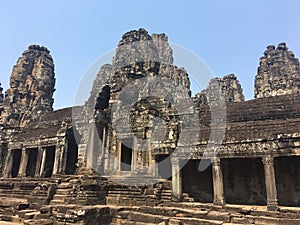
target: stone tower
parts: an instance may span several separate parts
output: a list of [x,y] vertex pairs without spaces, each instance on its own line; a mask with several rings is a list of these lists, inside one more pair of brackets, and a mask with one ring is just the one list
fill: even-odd
[[244,101],[244,97],[242,88],[237,78],[234,74],[230,74],[221,78],[215,78],[211,79],[209,83],[207,88],[201,91],[200,93],[196,94],[194,99],[196,104],[199,105],[207,104],[208,102],[217,101],[217,99],[213,99],[217,96],[215,95],[214,95],[217,90],[221,90],[221,94],[224,98],[224,102],[228,103],[239,102]]
[[4,114],[2,115],[4,122],[7,126],[18,127],[18,126],[23,127],[27,125],[29,121],[37,119],[39,115],[45,112],[52,111],[53,101],[54,103],[53,97],[55,82],[54,67],[53,60],[48,49],[37,45],[31,45],[22,55],[18,60],[12,71],[10,79],[10,88],[5,92],[4,110]]
[[2,114],[4,110],[3,102],[4,102],[3,88],[1,86],[1,82],[0,84],[0,125],[2,122]]
[[276,49],[273,45],[267,47],[267,49],[264,53],[264,56],[260,58],[260,65],[258,68],[258,73],[255,78],[255,98],[260,98],[265,97],[282,95],[295,93],[299,92],[300,86],[300,74],[299,59],[295,58],[293,52],[289,51],[285,43],[280,43]]

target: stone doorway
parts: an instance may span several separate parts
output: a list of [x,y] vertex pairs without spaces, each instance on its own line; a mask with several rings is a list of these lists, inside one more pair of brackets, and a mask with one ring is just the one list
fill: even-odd
[[263,163],[261,158],[248,158],[246,159],[234,158],[232,159],[221,159],[221,167],[223,172],[224,192],[225,198],[225,202],[231,204],[256,205],[267,205],[266,189],[264,171]]
[[67,135],[67,158],[66,163],[65,174],[74,174],[77,168],[78,154],[78,146],[74,135],[73,128],[70,128],[67,132],[66,137]]
[[28,149],[27,148],[26,153],[28,156],[28,160],[26,168],[26,176],[33,177],[35,176],[35,174],[37,162],[38,149],[36,148],[32,148],[34,149]]
[[274,158],[275,175],[277,192],[278,204],[284,206],[293,206],[300,207],[300,156],[292,156],[290,157],[278,157]]
[[43,173],[43,177],[50,177],[52,176],[54,163],[55,157],[55,146],[50,146],[52,147],[46,147],[45,149],[45,153],[43,154],[46,154],[45,161],[45,163]]
[[186,163],[182,169],[182,188],[183,192],[188,193],[190,197],[194,198],[195,201],[205,203],[212,203],[213,201],[213,184],[212,169],[211,160],[209,159],[201,159],[205,162],[206,160],[205,165],[210,165],[203,171],[199,171],[199,165],[201,160],[194,160],[190,160]]
[[121,162],[120,170],[123,171],[131,171],[132,163],[132,155],[133,151],[132,149],[133,143],[132,139],[128,139],[123,139],[121,145],[121,156],[120,158]]
[[160,177],[164,179],[172,180],[172,169],[171,158],[169,154],[164,154],[160,155],[156,155],[155,158],[157,165],[157,173],[159,176]]
[[22,153],[22,150],[20,149],[15,149],[17,150],[12,150],[12,164],[11,177],[15,178],[16,177],[18,176],[20,165]]

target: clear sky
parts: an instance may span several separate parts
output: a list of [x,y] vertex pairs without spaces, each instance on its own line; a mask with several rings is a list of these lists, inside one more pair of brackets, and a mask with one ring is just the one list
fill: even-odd
[[122,35],[127,31],[143,27],[151,33],[167,33],[170,41],[191,50],[200,57],[208,65],[215,75],[219,77],[232,73],[236,74],[242,85],[247,100],[253,98],[254,79],[260,58],[268,45],[286,42],[289,49],[294,51],[296,57],[300,57],[300,0],[255,0],[217,1],[213,0],[205,1],[198,0],[184,1],[154,0],[150,1],[136,0],[106,0],[88,0],[84,1],[68,0],[35,1],[31,0],[22,1],[12,0],[8,1],[0,0],[0,81],[5,90],[9,85],[9,78],[13,66],[23,51],[31,44],[39,44],[48,47],[54,59],[56,75],[55,109],[72,105],[81,79],[92,63],[107,52],[115,48]]

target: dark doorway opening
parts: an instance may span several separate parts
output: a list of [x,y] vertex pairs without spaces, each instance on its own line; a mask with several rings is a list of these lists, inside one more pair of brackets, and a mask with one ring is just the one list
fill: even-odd
[[294,206],[300,207],[300,156],[293,156],[291,157],[280,157],[274,158],[275,174],[277,192],[278,204],[284,206]]
[[67,139],[67,158],[65,172],[67,174],[74,174],[77,168],[78,154],[78,146],[74,135],[73,128],[69,128],[66,135]]
[[20,166],[22,151],[21,149],[15,149],[17,150],[12,150],[12,167],[11,176],[14,178],[18,176]]
[[35,149],[27,149],[26,151],[28,155],[28,160],[26,168],[26,176],[33,177],[34,177],[36,169],[37,161],[37,157],[38,151],[35,147]]
[[45,150],[46,155],[45,168],[44,166],[43,176],[46,177],[50,177],[52,176],[54,163],[55,157],[55,146],[50,146],[52,147],[47,147]]
[[225,202],[231,204],[257,205],[267,205],[266,191],[264,171],[263,163],[261,158],[255,158],[243,159],[235,158],[233,159],[221,159],[221,166],[223,173],[224,190],[225,198]]
[[3,175],[4,171],[4,170],[7,158],[8,149],[8,145],[7,143],[4,143],[0,144],[0,176],[1,178],[4,174]]
[[172,168],[170,156],[169,154],[164,154],[162,155],[156,155],[155,157],[158,167],[158,174],[161,178],[165,179],[172,180]]
[[199,165],[201,160],[190,160],[186,163],[182,169],[182,184],[183,192],[187,193],[190,197],[194,198],[195,201],[205,203],[212,203],[213,201],[213,186],[212,169],[211,160],[209,159],[202,159],[202,161],[206,161],[204,165],[210,165],[203,171],[199,171]]
[[123,141],[122,139],[121,150],[121,171],[131,171],[132,161],[132,139],[124,139]]

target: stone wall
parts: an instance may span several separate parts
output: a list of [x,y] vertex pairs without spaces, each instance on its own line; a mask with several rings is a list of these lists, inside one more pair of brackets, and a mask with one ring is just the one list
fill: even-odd
[[255,98],[259,98],[280,95],[290,94],[294,93],[298,93],[300,88],[300,73],[299,60],[295,57],[293,52],[289,51],[285,43],[280,43],[277,48],[273,45],[268,46],[266,51],[264,52],[264,56],[260,58],[260,65],[258,68],[258,73],[255,78]]
[[20,126],[23,127],[29,123],[29,121],[36,119],[42,113],[54,110],[52,107],[54,101],[52,97],[55,90],[54,87],[55,83],[54,72],[54,67],[53,60],[48,49],[37,45],[31,45],[21,56],[14,67],[10,79],[10,88],[6,91],[4,104],[5,106],[5,112],[3,116],[5,125],[16,127]]

